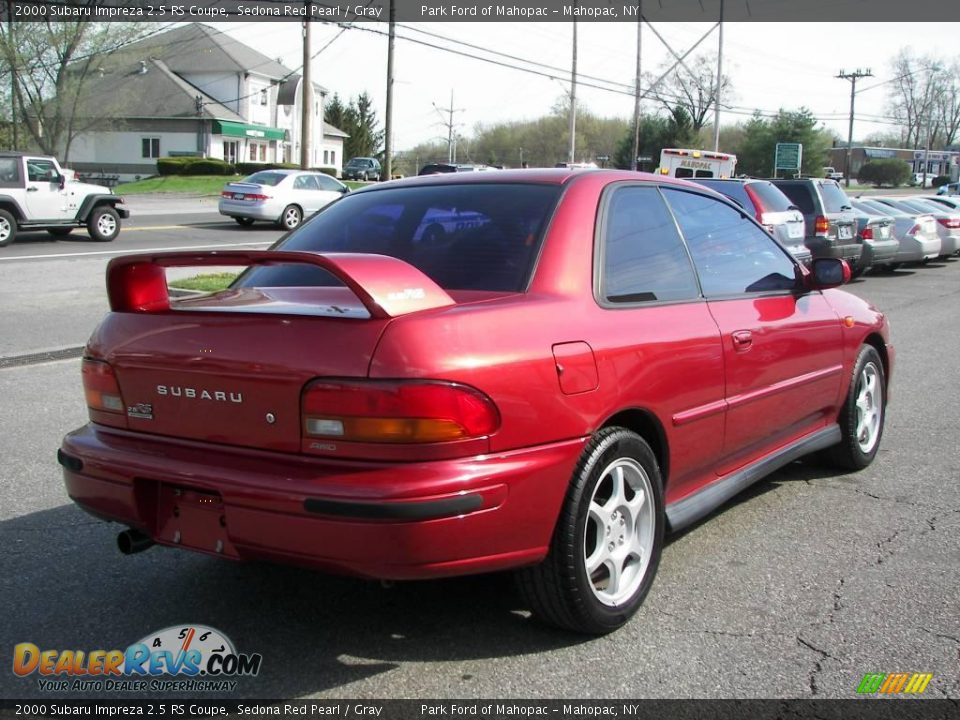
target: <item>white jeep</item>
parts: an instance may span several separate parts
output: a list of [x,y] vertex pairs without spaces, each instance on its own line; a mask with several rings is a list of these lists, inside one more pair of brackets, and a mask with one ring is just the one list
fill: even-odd
[[16,152],[2,152],[0,156],[0,248],[14,240],[18,230],[46,230],[54,236],[66,236],[75,228],[85,227],[92,239],[99,241],[113,241],[120,232],[120,220],[129,218],[129,211],[122,206],[123,200],[105,187],[68,180],[67,175],[55,158]]

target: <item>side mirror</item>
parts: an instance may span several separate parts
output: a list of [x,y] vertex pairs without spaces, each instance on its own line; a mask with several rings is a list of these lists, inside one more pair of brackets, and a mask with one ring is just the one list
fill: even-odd
[[342,194],[346,194],[350,192],[350,188],[347,186],[343,186],[340,190],[340,191]]
[[847,283],[851,280],[852,274],[850,267],[845,260],[834,258],[821,258],[813,261],[811,271],[806,277],[808,289],[819,290],[837,287]]
[[66,176],[62,175],[57,175],[58,181],[58,186],[60,190],[64,190],[66,183]]

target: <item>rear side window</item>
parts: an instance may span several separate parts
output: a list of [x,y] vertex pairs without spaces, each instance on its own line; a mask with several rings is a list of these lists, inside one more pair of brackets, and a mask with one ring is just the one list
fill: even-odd
[[[395,257],[415,266],[445,290],[523,291],[528,283],[548,220],[561,190],[558,186],[517,184],[449,185],[397,188],[350,194],[320,211],[314,218],[273,248],[286,251],[373,253]],[[306,266],[288,265],[254,268],[238,279],[237,286],[337,286],[342,284],[323,270]]]
[[850,202],[843,190],[834,182],[824,182],[820,184],[820,190],[823,200],[825,212],[830,213],[839,213],[851,207]]
[[773,184],[765,181],[759,181],[749,183],[749,190],[756,195],[766,212],[781,212],[789,210],[796,204]]
[[691,262],[672,218],[661,195],[655,187],[620,187],[614,191],[607,206],[601,240],[602,270],[600,281],[600,296],[609,303],[625,303],[686,300],[698,297],[699,292]]
[[739,182],[719,180],[703,180],[700,184],[728,197],[732,199],[745,208],[753,208],[753,205],[745,190],[744,184]]
[[9,188],[20,186],[20,158],[0,158],[0,187]]
[[811,186],[804,184],[785,184],[781,185],[776,185],[800,210],[804,215],[812,215],[816,213]]
[[796,284],[795,265],[782,248],[763,230],[743,216],[741,212],[715,199],[698,194],[664,188],[664,194],[673,211],[694,261],[704,295],[709,299],[752,293],[792,290]]

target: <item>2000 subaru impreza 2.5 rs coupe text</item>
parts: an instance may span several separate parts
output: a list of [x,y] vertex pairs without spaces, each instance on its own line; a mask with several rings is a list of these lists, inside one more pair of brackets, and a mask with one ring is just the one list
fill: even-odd
[[[269,251],[173,253],[119,257],[108,265],[110,311],[88,342],[82,372],[91,422],[65,437],[59,455],[69,496],[94,515],[129,526],[118,542],[129,553],[156,543],[237,559],[266,559],[381,579],[415,579],[516,568],[522,594],[536,615],[553,624],[592,634],[619,628],[640,607],[656,572],[665,532],[688,526],[764,475],[818,450],[846,471],[863,468],[875,458],[881,438],[893,353],[883,313],[837,287],[850,277],[842,259],[823,259],[804,269],[745,211],[708,189],[677,180],[631,172],[563,170],[427,176],[360,190],[331,204]],[[170,299],[165,278],[167,267],[245,265],[246,269],[228,289],[197,298]]]

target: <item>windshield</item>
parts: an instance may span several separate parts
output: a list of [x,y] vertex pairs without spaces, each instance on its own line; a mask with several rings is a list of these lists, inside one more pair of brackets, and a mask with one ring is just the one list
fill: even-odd
[[[539,250],[542,236],[561,188],[553,185],[507,184],[415,186],[356,193],[328,206],[273,249],[288,251],[374,253],[398,258],[418,268],[445,290],[522,291],[526,286]],[[246,272],[234,286],[337,286],[342,284],[323,270],[303,265],[259,267]]]
[[249,176],[241,182],[271,186],[277,186],[286,176],[285,174],[266,171],[260,171]]

